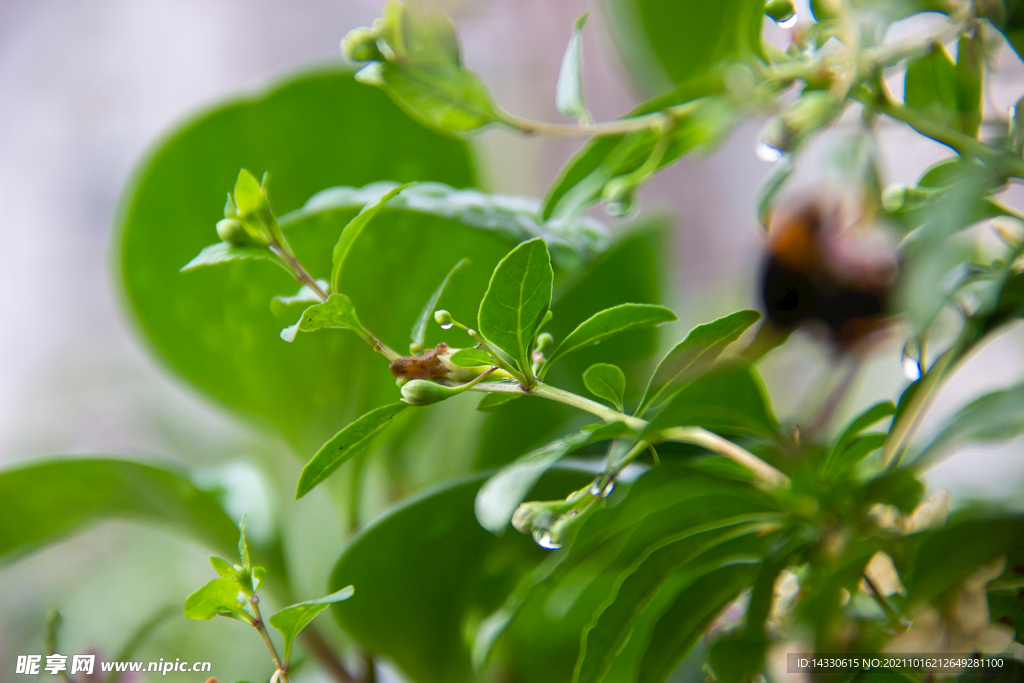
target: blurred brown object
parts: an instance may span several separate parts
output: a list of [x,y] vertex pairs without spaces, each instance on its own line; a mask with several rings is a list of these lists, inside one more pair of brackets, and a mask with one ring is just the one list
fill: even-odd
[[[890,299],[899,271],[895,245],[886,232],[865,220],[847,226],[838,202],[823,196],[813,196],[779,207],[772,218],[762,274],[762,301],[766,311],[766,328],[773,328],[774,335],[785,334],[806,323],[816,324],[826,332],[838,351],[846,353],[863,349],[890,321]],[[770,331],[763,328],[759,338]]]

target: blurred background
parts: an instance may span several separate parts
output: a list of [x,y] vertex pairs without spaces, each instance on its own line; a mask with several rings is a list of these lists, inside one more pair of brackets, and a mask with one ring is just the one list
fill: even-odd
[[[171,377],[141,344],[125,314],[112,253],[111,229],[124,185],[146,153],[170,128],[216,101],[263,88],[296,69],[340,61],[337,42],[346,31],[379,17],[383,2],[364,0],[147,0],[1,0],[0,10],[0,306],[0,467],[44,455],[94,453],[125,455],[203,468],[204,476],[233,484],[257,532],[270,513],[262,475],[239,462],[252,454],[280,455],[296,473],[300,464],[278,440],[254,432]],[[57,605],[65,616],[64,654],[96,648],[111,656],[144,616],[166,604],[179,606],[182,597],[210,576],[205,553],[172,536],[117,522],[90,531],[0,570],[0,680],[6,680],[17,654],[40,653],[45,609]],[[741,307],[758,307],[756,286],[764,236],[755,218],[756,195],[772,166],[754,153],[760,120],[744,123],[712,157],[686,159],[653,179],[640,196],[644,215],[664,215],[673,225],[675,307],[682,321],[668,338],[680,336],[691,326]],[[464,0],[446,3],[460,28],[466,65],[480,73],[504,108],[526,117],[559,121],[553,96],[561,57],[577,15],[594,9],[584,34],[585,87],[589,106],[598,121],[617,117],[645,97],[619,58],[600,3],[580,0]],[[580,141],[525,139],[499,129],[473,137],[485,190],[540,197]],[[956,500],[987,495],[1024,503],[1024,460],[1020,441],[966,451],[936,467],[929,476],[931,489],[950,488]],[[259,644],[228,620],[199,625],[177,618],[157,632],[139,657],[211,659],[217,671],[260,672],[250,661]],[[769,357],[762,370],[782,421],[797,419],[819,395],[834,366],[827,350],[810,336],[801,336],[784,352]],[[1019,382],[1024,375],[1024,331],[1014,327],[957,375],[935,406],[924,433],[976,395]],[[880,125],[887,182],[909,183],[950,152],[893,123]],[[843,417],[903,389],[899,344],[895,340],[873,355],[843,410]],[[1006,48],[988,88],[986,120],[999,127],[1024,88],[1024,65]],[[795,185],[822,183],[830,144],[856,123],[855,112],[809,149]],[[315,592],[323,587],[322,573],[299,578]],[[769,39],[784,43],[786,31],[766,21]],[[1024,194],[1011,188],[1006,203],[1024,209]],[[324,548],[315,566],[328,566],[337,548]],[[907,37],[921,27],[904,22],[891,29]],[[897,71],[889,79],[895,94],[903,90]],[[615,225],[599,208],[592,215]]]

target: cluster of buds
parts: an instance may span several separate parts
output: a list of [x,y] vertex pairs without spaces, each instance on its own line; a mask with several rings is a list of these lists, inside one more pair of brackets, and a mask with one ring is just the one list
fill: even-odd
[[521,533],[530,533],[538,544],[545,548],[556,549],[563,545],[569,534],[582,519],[580,502],[592,497],[590,486],[572,493],[565,500],[553,501],[533,501],[520,504],[512,518],[512,526]]
[[268,175],[264,174],[262,183],[257,182],[254,176],[246,169],[242,169],[237,178],[233,194],[228,193],[224,211],[224,218],[217,223],[216,228],[218,235],[223,241],[235,246],[267,246],[275,242],[280,229],[271,209],[266,190]]

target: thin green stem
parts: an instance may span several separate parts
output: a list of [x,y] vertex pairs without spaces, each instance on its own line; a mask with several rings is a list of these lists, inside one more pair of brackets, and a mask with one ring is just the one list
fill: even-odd
[[867,573],[863,573],[863,578],[870,588],[873,596],[876,601],[880,606],[891,621],[895,621],[899,619],[899,614],[893,607],[888,600],[880,591],[876,583],[869,577]]
[[672,427],[661,431],[660,436],[662,440],[693,444],[725,456],[755,474],[761,482],[770,488],[776,489],[786,487],[791,483],[789,477],[782,472],[736,444],[705,429],[698,427]]
[[270,248],[282,258],[289,265],[296,280],[311,289],[322,301],[326,301],[328,297],[326,293],[298,260],[291,251],[277,242],[270,243]]
[[288,683],[287,670],[288,662],[283,663],[279,657],[275,647],[267,631],[258,606],[259,598],[255,594],[250,597],[249,601],[255,618],[253,625],[260,635],[276,667],[279,680],[283,683]]
[[648,423],[641,419],[630,416],[589,399],[578,395],[537,381],[529,390],[529,394],[556,401],[591,413],[601,418],[607,422],[621,421],[634,430],[641,431],[647,427]]

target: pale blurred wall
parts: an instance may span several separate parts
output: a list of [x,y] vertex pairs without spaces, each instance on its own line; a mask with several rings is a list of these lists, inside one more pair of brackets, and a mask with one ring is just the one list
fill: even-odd
[[[112,221],[121,189],[144,152],[174,123],[218,98],[258,88],[302,65],[338,60],[337,42],[348,28],[367,23],[379,14],[381,2],[300,0],[248,2],[221,0],[3,0],[0,5],[0,312],[0,464],[53,453],[100,452],[155,457],[193,463],[230,458],[256,446],[243,427],[167,375],[136,339],[120,305],[110,254]],[[752,306],[761,238],[754,220],[755,192],[771,167],[753,154],[758,122],[744,124],[712,159],[689,159],[657,177],[642,195],[644,211],[675,217],[676,302],[685,327],[741,306]],[[470,0],[451,4],[461,30],[468,65],[482,74],[504,107],[522,115],[557,121],[552,97],[559,63],[574,18],[593,4],[580,0]],[[478,136],[488,189],[540,196],[578,141],[527,140],[500,130]],[[1020,495],[1024,459],[1020,442],[958,456],[934,472],[933,483],[956,491]],[[585,54],[587,99],[598,120],[619,116],[640,98],[618,62],[600,10],[585,29]],[[1024,373],[1024,340],[1019,330],[994,344],[989,355],[960,374],[935,409],[940,418],[980,391],[1017,382]],[[768,359],[765,371],[782,416],[793,416],[825,378],[830,360],[807,339],[797,342],[799,352]],[[890,179],[910,183],[925,167],[949,153],[893,124],[883,126]],[[42,598],[23,588],[28,577],[44,579],[55,554],[0,572],[0,611],[29,618]],[[870,403],[906,384],[899,373],[898,348],[890,348],[871,363],[855,404]],[[76,546],[83,578],[102,573],[111,554],[145,566],[127,545],[107,540],[103,551]],[[1006,56],[992,92],[1001,110],[1017,98],[1024,70],[1014,56]],[[0,622],[0,644],[11,625]],[[200,559],[188,565],[201,577]]]

